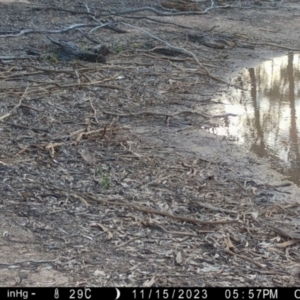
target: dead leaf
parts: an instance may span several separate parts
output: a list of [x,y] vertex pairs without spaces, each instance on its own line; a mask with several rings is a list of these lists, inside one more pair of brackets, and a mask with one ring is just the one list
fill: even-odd
[[79,153],[86,163],[92,165],[96,162],[95,161],[94,159],[89,152],[85,149],[82,149],[78,150]]
[[279,243],[275,245],[280,248],[284,248],[292,245],[297,243],[297,241],[286,241],[288,242]]
[[94,271],[94,276],[105,276],[106,275],[103,271],[97,270]]
[[142,285],[145,287],[151,287],[155,282],[155,276],[154,276],[150,279],[152,280],[148,280]]
[[234,245],[233,245],[229,236],[228,235],[225,239],[226,249],[229,250],[233,251],[234,249]]
[[107,240],[111,240],[113,237],[113,235],[111,231],[103,225],[99,223],[94,223],[91,225],[96,226],[97,226],[101,228],[103,232],[107,233],[107,237],[106,238]]
[[251,217],[252,215],[253,219],[257,219],[258,215],[258,212],[251,212]]
[[253,193],[256,197],[258,195],[257,190],[257,188],[253,187],[251,187],[252,194]]
[[178,252],[176,256],[176,262],[177,264],[181,264],[182,262],[182,256],[181,252]]

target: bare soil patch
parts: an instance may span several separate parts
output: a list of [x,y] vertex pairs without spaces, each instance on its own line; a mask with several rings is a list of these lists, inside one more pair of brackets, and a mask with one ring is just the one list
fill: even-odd
[[[156,1],[100,1],[88,1],[88,8],[79,1],[34,1],[27,4],[1,4],[0,53],[0,178],[0,225],[0,286],[259,286],[294,286],[299,284],[299,189],[269,168],[268,163],[227,141],[206,132],[203,128],[217,124],[218,119],[231,116],[210,114],[210,107],[227,88],[236,72],[241,68],[300,47],[297,34],[300,24],[289,21],[299,14],[299,2],[285,3],[276,8],[268,2],[250,3],[251,8],[232,6],[225,9],[226,1],[204,14],[210,3],[195,3],[199,9],[189,13],[166,16],[158,15],[152,10],[142,10],[132,13],[111,15],[111,11],[119,11],[146,6],[168,14],[177,13],[157,6]],[[47,38],[46,33],[56,40],[72,41],[82,51],[94,51],[95,41],[111,50],[104,63],[94,63],[79,59],[61,60],[56,46]],[[93,24],[89,27],[65,30],[75,24]]]

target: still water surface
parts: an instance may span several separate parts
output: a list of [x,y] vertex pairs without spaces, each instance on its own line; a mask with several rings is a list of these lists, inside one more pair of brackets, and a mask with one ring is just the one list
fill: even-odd
[[249,149],[261,157],[267,157],[271,158],[273,166],[280,172],[287,176],[287,179],[291,180],[300,186],[300,156],[299,152],[300,142],[300,56],[292,53],[286,56],[280,57],[269,60],[254,68],[245,69],[236,79],[236,83],[240,84],[246,91],[238,90],[234,88],[230,88],[228,92],[224,93],[219,101],[222,103],[226,113],[233,113],[239,115],[236,117],[228,117],[221,126],[209,129],[212,132],[219,135],[223,135],[239,144],[243,144]]

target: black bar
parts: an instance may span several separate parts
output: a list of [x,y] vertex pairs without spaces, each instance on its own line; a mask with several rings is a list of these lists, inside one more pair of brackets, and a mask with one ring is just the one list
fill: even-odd
[[18,288],[12,287],[10,288],[0,288],[0,300],[22,299],[27,300],[88,300],[102,299],[107,300],[167,300],[171,299],[188,300],[192,299],[201,300],[251,300],[274,300],[272,299],[287,300],[300,299],[300,288],[225,288],[158,288],[154,287],[150,288],[78,288],[59,288],[30,288],[22,287]]

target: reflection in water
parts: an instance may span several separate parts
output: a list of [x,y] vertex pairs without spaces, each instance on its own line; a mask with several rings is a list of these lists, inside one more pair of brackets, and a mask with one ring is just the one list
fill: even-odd
[[229,93],[224,94],[221,102],[225,104],[225,111],[228,113],[234,113],[240,115],[237,117],[232,117],[224,123],[222,127],[211,129],[214,133],[232,138],[238,143],[243,144],[254,152],[260,156],[271,157],[276,165],[277,169],[287,175],[291,180],[300,185],[300,160],[299,149],[300,121],[297,122],[297,114],[300,118],[300,56],[292,53],[286,56],[273,59],[265,62],[257,67],[245,70],[236,80],[247,90],[242,91],[231,88]]

